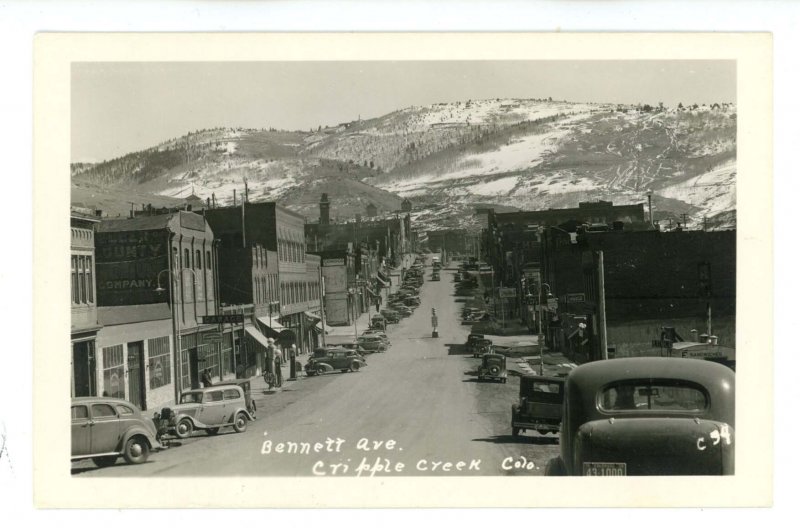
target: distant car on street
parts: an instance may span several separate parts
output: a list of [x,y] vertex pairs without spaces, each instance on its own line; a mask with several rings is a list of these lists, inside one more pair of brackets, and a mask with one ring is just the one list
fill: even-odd
[[102,397],[78,397],[71,400],[71,461],[89,458],[99,467],[114,465],[121,455],[128,464],[140,464],[146,461],[151,451],[162,448],[155,424],[151,418],[144,416],[139,408],[131,403],[121,399]]
[[319,375],[337,370],[344,372],[356,372],[362,367],[367,365],[366,361],[363,356],[351,350],[340,348],[330,349],[318,348],[305,366],[304,370],[308,376]]
[[615,359],[591,362],[574,369],[566,380],[560,443],[561,455],[548,462],[545,470],[547,475],[588,476],[664,475],[734,475],[735,375],[731,368],[705,360],[655,357]]
[[181,394],[180,403],[170,407],[171,415],[168,428],[169,432],[182,439],[187,438],[196,430],[203,430],[210,435],[216,435],[222,427],[231,427],[238,433],[245,432],[249,421],[254,421],[255,417],[250,413],[245,395],[241,386],[224,384],[187,391]]
[[389,323],[399,323],[400,319],[400,315],[397,311],[389,309],[381,309],[381,314],[385,319]]
[[363,335],[358,338],[358,345],[368,353],[377,352],[384,352],[389,348],[384,340],[384,339],[376,335]]
[[507,383],[506,357],[501,354],[487,353],[482,356],[481,364],[478,368],[478,379],[481,381],[486,380],[499,381],[502,383]]

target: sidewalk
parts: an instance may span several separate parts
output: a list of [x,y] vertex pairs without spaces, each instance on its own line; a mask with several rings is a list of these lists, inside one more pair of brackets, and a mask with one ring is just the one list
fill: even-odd
[[336,326],[325,325],[326,337],[351,336],[356,337],[361,335],[364,330],[368,329],[371,321],[371,316],[373,316],[377,313],[372,305],[369,311],[362,314],[356,319],[356,325]]

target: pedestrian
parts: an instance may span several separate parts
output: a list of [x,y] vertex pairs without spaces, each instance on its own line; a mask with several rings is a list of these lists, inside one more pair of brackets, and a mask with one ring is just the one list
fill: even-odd
[[282,354],[281,350],[276,348],[274,356],[274,368],[276,383],[276,387],[282,387],[282,373],[281,366],[283,361]]
[[274,384],[275,377],[274,372],[275,353],[276,351],[275,346],[275,342],[273,338],[267,338],[268,345],[266,349],[264,365],[265,375],[265,379],[269,380],[268,383],[270,385]]
[[210,387],[213,385],[212,381],[211,372],[210,368],[208,368],[203,371],[201,378],[201,381],[203,385],[203,387]]

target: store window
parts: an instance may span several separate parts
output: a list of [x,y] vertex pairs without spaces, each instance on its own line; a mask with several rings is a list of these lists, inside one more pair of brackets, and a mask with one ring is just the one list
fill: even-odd
[[148,339],[148,353],[149,357],[148,362],[149,381],[150,389],[155,389],[171,383],[170,341],[168,336]]
[[125,386],[124,369],[123,344],[102,348],[103,360],[103,395],[108,397],[125,399]]
[[201,251],[196,249],[195,254],[195,265],[196,269],[200,269],[202,268],[202,264]]

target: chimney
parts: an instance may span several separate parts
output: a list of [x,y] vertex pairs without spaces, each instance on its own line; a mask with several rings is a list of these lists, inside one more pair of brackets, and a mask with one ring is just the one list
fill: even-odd
[[322,193],[321,199],[319,203],[320,211],[320,219],[319,221],[320,225],[330,225],[330,204],[327,193]]
[[692,329],[690,332],[692,336],[692,341],[694,342],[698,342],[698,332],[696,329]]

